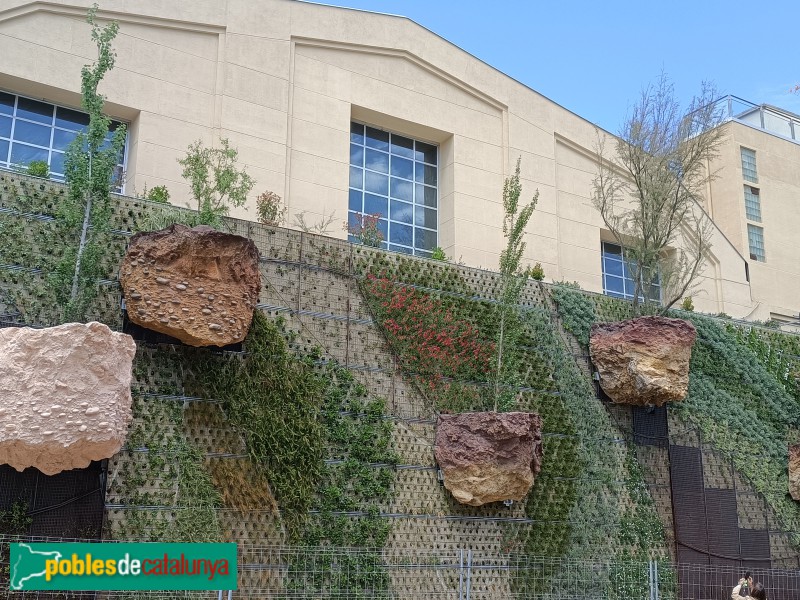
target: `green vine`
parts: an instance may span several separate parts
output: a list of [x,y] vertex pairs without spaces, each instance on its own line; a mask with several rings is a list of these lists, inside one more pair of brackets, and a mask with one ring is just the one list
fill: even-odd
[[[181,434],[183,418],[183,404],[170,400],[159,400],[134,394],[134,420],[126,440],[127,451],[118,456],[116,466],[111,469],[110,495],[115,502],[131,506],[112,525],[112,534],[116,539],[150,541],[214,542],[222,540],[222,531],[216,511],[222,504],[220,496],[204,466],[204,456],[198,448]],[[174,515],[164,510],[149,510],[148,506],[168,507],[175,506]],[[147,359],[137,355],[137,362]]]

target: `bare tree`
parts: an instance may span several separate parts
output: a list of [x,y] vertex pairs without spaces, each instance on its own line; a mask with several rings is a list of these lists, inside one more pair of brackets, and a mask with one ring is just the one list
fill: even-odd
[[713,85],[704,82],[699,96],[694,97],[686,111],[682,111],[668,77],[663,73],[657,82],[645,88],[620,131],[613,155],[608,155],[602,138],[598,135],[599,169],[593,184],[593,202],[616,241],[624,248],[625,259],[634,284],[633,308],[635,314],[664,312],[693,289],[703,270],[705,256],[710,247],[712,225],[700,205],[705,187],[716,175],[709,167],[718,154],[721,138],[722,113],[715,105],[716,91]]

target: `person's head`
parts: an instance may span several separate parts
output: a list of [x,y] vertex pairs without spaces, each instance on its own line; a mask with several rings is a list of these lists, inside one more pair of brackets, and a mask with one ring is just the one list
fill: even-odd
[[754,583],[751,572],[747,571],[744,576],[745,581],[748,587],[751,588],[753,587]]
[[756,600],[766,600],[766,593],[764,588],[761,583],[757,583],[751,586],[750,596]]

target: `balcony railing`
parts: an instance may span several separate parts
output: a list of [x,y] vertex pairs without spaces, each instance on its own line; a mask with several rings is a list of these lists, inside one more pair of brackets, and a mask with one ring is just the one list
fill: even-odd
[[736,121],[800,143],[800,116],[773,106],[765,104],[757,105],[737,97],[729,95],[721,98],[715,102],[716,107],[720,112],[723,121]]

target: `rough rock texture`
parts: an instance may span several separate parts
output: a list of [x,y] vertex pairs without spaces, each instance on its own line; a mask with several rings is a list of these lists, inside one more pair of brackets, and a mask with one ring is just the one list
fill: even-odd
[[691,350],[696,338],[696,330],[690,322],[684,320],[653,316],[648,316],[615,323],[596,324],[592,326],[589,348],[592,360],[600,376],[600,385],[605,393],[616,403],[660,406],[667,402],[679,401],[685,398],[688,388]]
[[483,412],[439,416],[435,435],[435,456],[444,477],[444,485],[458,502],[474,506],[505,500],[521,501],[532,487],[535,475],[540,471],[542,455],[541,419],[537,414],[517,412],[503,413]]
[[792,498],[797,501],[800,501],[800,444],[789,445],[789,461],[788,465],[789,483],[789,491]]
[[192,229],[182,225],[174,225],[160,231],[135,234],[132,238],[120,269],[120,281],[123,288],[128,316],[136,324],[174,337],[192,346],[222,346],[243,341],[247,333],[258,298],[260,283],[258,252],[254,243],[243,237],[218,231],[206,226],[198,226]]
[[10,465],[20,471],[33,466],[49,476],[69,469],[86,467],[91,461],[112,457],[122,446],[132,417],[130,388],[135,345],[131,336],[111,331],[105,324],[92,322],[87,324],[72,323],[46,329],[14,328],[0,329],[0,463]]

